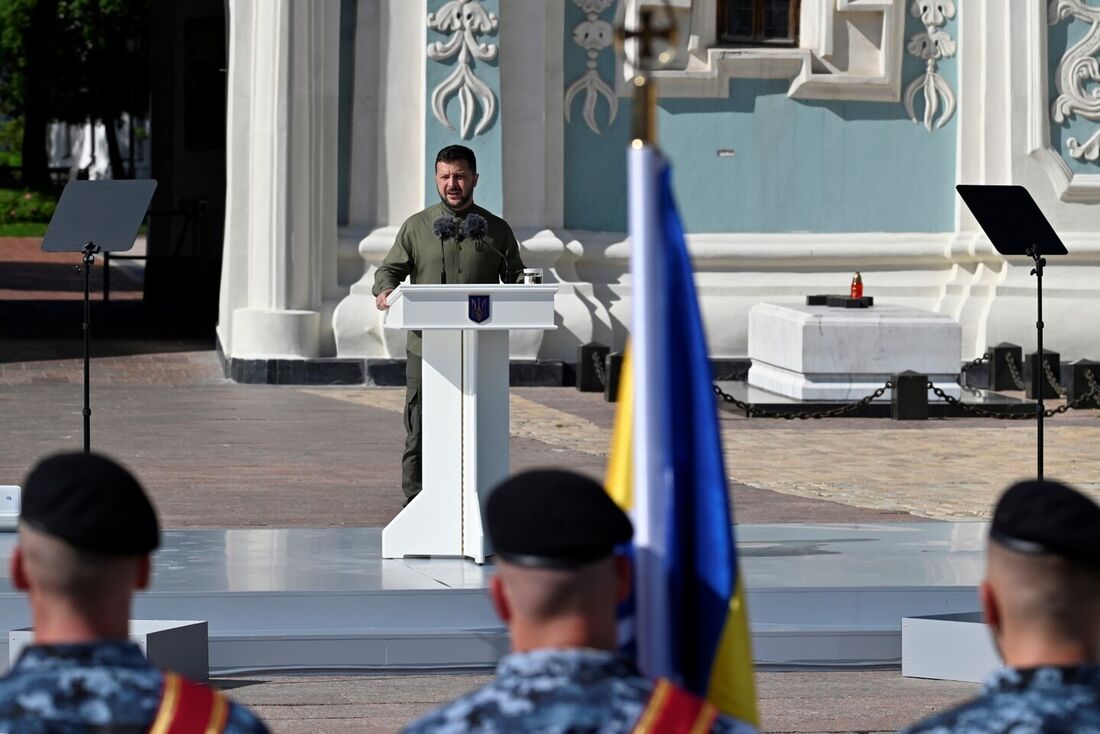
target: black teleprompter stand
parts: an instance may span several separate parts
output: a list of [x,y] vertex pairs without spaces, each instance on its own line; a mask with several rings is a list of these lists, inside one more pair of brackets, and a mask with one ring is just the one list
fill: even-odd
[[96,253],[127,251],[133,244],[156,187],[154,180],[105,181],[72,181],[65,188],[52,218],[41,248],[48,252],[81,252],[84,281],[83,328],[84,350],[83,389],[83,451],[90,454],[90,358],[91,350],[90,305],[90,275]]
[[85,454],[90,453],[90,357],[91,343],[90,320],[90,276],[91,268],[94,264],[94,257],[100,250],[93,242],[87,242],[82,249],[83,259],[81,268],[84,276],[83,328],[84,350],[83,375],[83,448]]
[[[1037,278],[1037,348],[1040,364],[1033,365],[1033,369],[1041,369],[1043,345],[1042,281],[1047,256],[1067,255],[1067,250],[1026,189],[1021,186],[995,185],[960,185],[956,188],[997,251],[1003,255],[1023,255],[1031,258],[1035,264],[1030,273]],[[1037,478],[1042,481],[1044,474],[1044,407],[1043,390],[1036,394],[1037,438]]]

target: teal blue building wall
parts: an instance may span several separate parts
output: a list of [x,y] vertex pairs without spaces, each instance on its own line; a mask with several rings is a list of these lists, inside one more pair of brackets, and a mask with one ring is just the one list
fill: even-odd
[[[431,98],[433,91],[456,69],[458,54],[445,61],[427,59],[425,99],[425,205],[439,201],[434,182],[434,163],[436,155],[441,148],[453,144],[462,144],[472,149],[476,155],[480,177],[475,193],[476,203],[496,213],[501,213],[503,208],[503,162],[500,114],[501,86],[498,49],[498,56],[491,61],[471,60],[472,70],[477,77],[488,85],[496,96],[496,111],[488,129],[480,135],[473,134],[482,115],[482,108],[477,104],[469,138],[461,138],[461,110],[457,93],[447,99],[446,110],[454,129],[450,130],[437,119],[432,111]],[[507,19],[500,17],[499,0],[481,0],[481,6],[501,19],[497,31],[477,36],[479,42],[499,45],[499,38]],[[444,41],[449,37],[428,28],[426,42]],[[428,0],[428,13],[437,12],[445,5],[447,0]]]
[[[1071,138],[1075,138],[1078,144],[1082,144],[1100,129],[1100,123],[1084,119],[1076,114],[1061,124],[1050,118],[1051,146],[1059,152],[1074,174],[1100,174],[1100,161],[1091,161],[1075,159],[1069,153],[1066,141]],[[1048,39],[1048,84],[1049,96],[1048,111],[1058,95],[1057,84],[1059,64],[1068,49],[1085,37],[1091,26],[1090,23],[1074,18],[1068,18],[1050,27]]]
[[[657,127],[661,146],[673,163],[677,198],[689,232],[936,232],[953,230],[957,115],[933,134],[907,117],[902,103],[834,102],[788,99],[789,80],[732,80],[729,99],[660,99]],[[594,134],[580,117],[581,100],[574,101],[572,122],[565,125],[564,219],[566,228],[623,232],[626,227],[625,152],[629,136],[630,100],[621,98],[617,121],[607,127],[607,106],[600,101],[597,116],[604,134]],[[585,54],[568,33],[584,17],[571,2],[565,16],[565,86],[584,72]],[[924,62],[905,53],[902,88],[924,71]],[[957,95],[957,57],[940,61],[939,71]],[[603,80],[614,79],[612,54],[604,51],[600,58]],[[924,29],[918,20],[909,17],[905,39]],[[951,20],[944,28],[957,40],[957,21]],[[717,157],[718,149],[735,151],[732,157]]]

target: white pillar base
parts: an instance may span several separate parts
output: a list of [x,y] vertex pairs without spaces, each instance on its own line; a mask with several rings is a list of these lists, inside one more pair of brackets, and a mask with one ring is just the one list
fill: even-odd
[[243,308],[233,311],[233,357],[238,359],[313,358],[320,356],[320,315],[319,311]]

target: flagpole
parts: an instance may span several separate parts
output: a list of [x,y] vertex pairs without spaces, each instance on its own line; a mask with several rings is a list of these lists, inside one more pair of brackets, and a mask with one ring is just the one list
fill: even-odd
[[670,676],[674,671],[663,562],[667,555],[667,514],[663,504],[669,495],[662,476],[663,452],[656,448],[659,432],[665,430],[672,416],[667,415],[659,386],[664,383],[660,356],[666,352],[668,335],[658,326],[668,308],[666,279],[659,264],[663,250],[658,201],[661,160],[657,146],[655,82],[648,73],[655,63],[667,61],[667,53],[656,53],[655,41],[671,42],[675,27],[668,15],[663,28],[656,27],[653,8],[641,8],[637,28],[621,31],[621,38],[635,43],[631,140],[628,155],[629,232],[631,244],[631,277],[633,297],[631,332],[633,403],[633,516],[635,527],[635,621],[637,638],[648,642],[638,647],[637,658],[641,669],[653,677]]
[[657,146],[655,81],[649,72],[671,60],[669,51],[655,52],[656,40],[673,47],[677,22],[666,0],[663,24],[657,28],[654,8],[642,8],[636,26],[618,31],[620,49],[630,40],[633,95],[630,144],[627,150],[631,307],[630,338],[615,429],[614,454],[609,465],[609,493],[630,511],[635,531],[632,547],[634,589],[630,614],[637,663],[645,675],[669,679],[745,722],[757,722],[750,638],[733,533],[719,427],[710,382],[706,343],[689,254],[671,190],[668,166]]
[[632,116],[632,137],[631,146],[635,149],[656,145],[656,94],[655,83],[646,73],[639,71],[632,81],[634,88]]

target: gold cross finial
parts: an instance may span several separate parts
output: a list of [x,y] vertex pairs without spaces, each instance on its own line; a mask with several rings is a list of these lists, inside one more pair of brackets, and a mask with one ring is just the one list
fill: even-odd
[[[654,22],[655,12],[652,6],[643,6],[639,11],[639,30],[631,30],[624,28],[620,31],[623,41],[637,40],[639,42],[635,66],[640,73],[653,65],[654,54],[653,41],[662,40],[669,44],[676,43],[676,27],[674,19],[667,7],[664,14],[666,21],[664,27],[657,28]],[[658,63],[663,64],[668,63],[671,59],[671,54],[666,50],[656,56]]]
[[624,27],[618,30],[618,41],[624,46],[627,41],[637,41],[637,47],[633,64],[635,72],[632,82],[635,88],[632,115],[632,146],[638,148],[656,141],[656,120],[655,116],[656,96],[653,81],[649,79],[647,72],[656,65],[669,63],[672,56],[668,49],[656,54],[654,47],[656,41],[663,41],[669,45],[675,44],[677,33],[676,20],[666,0],[662,6],[665,23],[659,28],[654,20],[657,14],[653,6],[642,6],[639,11],[637,29],[632,30]]

